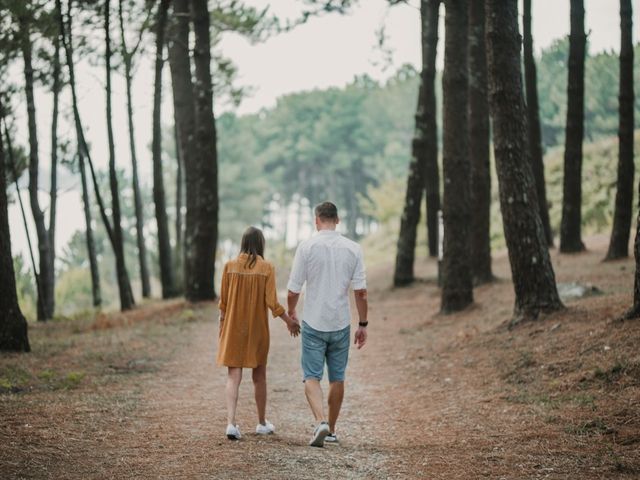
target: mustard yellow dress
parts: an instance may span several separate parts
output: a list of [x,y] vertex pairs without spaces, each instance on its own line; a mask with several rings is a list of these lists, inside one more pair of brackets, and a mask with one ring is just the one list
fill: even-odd
[[285,308],[278,302],[276,289],[275,270],[272,264],[259,257],[252,268],[245,267],[249,256],[243,253],[235,259],[228,262],[224,268],[220,293],[219,309],[225,315],[219,337],[219,345],[216,364],[231,367],[254,368],[266,365],[270,342],[268,308],[276,318],[285,312]]

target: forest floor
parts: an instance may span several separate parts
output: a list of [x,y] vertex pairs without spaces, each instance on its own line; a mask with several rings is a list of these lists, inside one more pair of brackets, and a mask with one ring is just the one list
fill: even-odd
[[256,421],[249,371],[245,371],[238,412],[243,439],[235,443],[225,439],[224,370],[214,366],[217,324],[214,304],[191,306],[180,301],[148,303],[129,313],[93,316],[30,326],[33,354],[0,356],[0,478],[113,479],[208,478],[424,478],[429,479],[522,478],[640,478],[640,321],[615,322],[630,303],[634,268],[633,260],[603,263],[607,238],[594,236],[587,241],[588,252],[570,257],[552,253],[558,282],[575,281],[596,286],[602,293],[566,303],[566,310],[510,330],[505,326],[512,313],[513,297],[506,254],[498,252],[493,263],[498,282],[475,289],[476,305],[461,314],[438,315],[439,293],[435,282],[436,264],[425,260],[417,267],[422,281],[408,289],[390,289],[391,265],[370,267],[370,340],[363,350],[352,350],[344,406],[337,430],[342,443],[319,449],[306,446],[313,427],[300,379],[299,340],[290,338],[279,320],[272,323],[272,343],[268,371],[269,393],[268,417],[276,426],[276,435],[261,438],[254,433]]

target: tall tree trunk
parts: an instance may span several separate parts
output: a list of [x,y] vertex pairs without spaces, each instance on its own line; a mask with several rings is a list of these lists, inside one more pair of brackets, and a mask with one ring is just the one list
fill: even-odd
[[538,209],[534,179],[527,152],[527,126],[522,84],[517,0],[486,0],[486,39],[489,81],[489,96],[493,126],[494,151],[498,178],[505,238],[507,244],[516,298],[514,322],[537,318],[540,312],[548,312],[562,308],[556,286],[554,273]]
[[105,36],[106,94],[106,112],[109,158],[109,176],[112,201],[113,239],[114,252],[116,259],[116,269],[121,311],[126,311],[135,306],[125,262],[122,230],[118,183],[115,162],[115,151],[112,121],[111,53],[110,30],[110,0],[105,0],[105,16],[104,20]]
[[161,0],[156,18],[156,49],[153,112],[153,133],[152,146],[153,168],[153,193],[158,234],[162,297],[166,299],[176,295],[169,231],[164,188],[161,143],[162,139],[161,120],[162,86],[162,72],[164,64],[163,52],[165,43],[165,31],[167,20],[167,12],[170,4],[170,0]]
[[[439,11],[441,0],[421,0],[421,17],[426,10],[426,18],[422,19],[422,67],[421,82],[424,89],[424,108],[423,112],[424,128],[424,140],[425,170],[427,238],[429,257],[438,257],[439,236],[438,213],[441,209],[440,194],[440,177],[438,163],[438,147],[437,112],[435,88],[438,35]],[[423,28],[425,20],[428,28]]]
[[541,219],[543,225],[546,241],[549,246],[553,246],[553,237],[550,223],[547,199],[543,157],[543,151],[538,99],[536,67],[533,50],[531,11],[531,0],[524,0],[523,7],[523,43],[524,71],[526,95],[526,103],[528,123],[528,142],[530,150],[530,157],[535,182]]
[[[172,13],[169,25],[168,53],[172,82],[173,99],[175,120],[178,140],[177,147],[178,154],[185,174],[186,206],[186,219],[187,229],[193,229],[194,219],[196,214],[197,202],[195,187],[197,173],[194,169],[196,162],[194,130],[195,131],[194,97],[191,71],[189,45],[189,0],[174,0]],[[187,252],[191,249],[190,238],[186,233],[182,244],[185,254],[181,258],[184,262],[184,268],[182,274],[186,291],[186,280],[192,276],[190,271],[191,265],[186,259]]]
[[[10,236],[8,214],[8,202],[6,193],[7,187],[5,174],[7,170],[5,162],[3,141],[0,134],[0,351],[17,351],[30,352],[30,347],[28,337],[28,329],[26,320],[23,315],[18,304]],[[3,106],[0,105],[0,112]]]
[[562,216],[560,234],[560,251],[567,253],[583,251],[585,247],[581,238],[581,197],[582,145],[584,133],[584,69],[586,46],[586,36],[584,28],[584,11],[583,0],[571,0],[571,26],[568,71],[568,101],[565,140],[563,194]]
[[491,261],[490,228],[491,186],[490,163],[490,133],[489,110],[487,94],[487,77],[486,54],[484,38],[485,25],[484,1],[470,1],[469,6],[469,39],[468,60],[469,82],[469,152],[471,159],[471,196],[472,214],[470,248],[470,256],[473,279],[476,284],[483,284],[493,280]]
[[469,256],[471,215],[470,214],[470,163],[468,155],[468,90],[467,53],[468,19],[467,2],[463,0],[445,0],[445,54],[443,78],[443,172],[444,178],[443,215],[444,223],[441,312],[448,313],[462,310],[473,302],[472,280]]
[[[218,229],[218,202],[216,130],[213,109],[213,95],[210,66],[211,62],[210,17],[206,0],[191,0],[195,39],[194,53],[195,78],[194,91],[196,124],[195,139],[196,145],[195,178],[187,179],[187,196],[195,185],[197,211],[190,225],[188,213],[186,238],[188,273],[185,283],[187,299],[192,301],[209,300],[216,298],[214,285],[215,263]],[[188,176],[188,164],[185,164]]]
[[138,254],[142,292],[142,298],[149,298],[151,294],[148,264],[144,234],[144,219],[138,171],[138,167],[133,118],[132,91],[132,59],[133,53],[129,51],[126,42],[124,21],[123,6],[124,0],[119,0],[118,9],[122,51],[125,74],[127,105],[127,112],[129,136],[129,143],[131,155],[132,169],[132,182],[134,197],[134,203],[136,222],[136,230]]
[[[75,72],[73,60],[72,21],[72,0],[68,0],[68,6],[66,14],[66,28],[62,13],[61,0],[56,0],[56,9],[59,14],[58,19],[69,75],[69,84],[71,89],[72,99],[72,107],[77,140],[81,153],[88,163],[92,180],[93,187],[101,218],[103,223],[113,250],[116,251],[116,245],[114,232],[109,221],[99,188],[95,171],[88,146],[84,134],[78,107],[75,79]],[[131,287],[127,276],[127,285],[129,293],[129,297],[133,299]]]
[[54,291],[52,265],[52,254],[49,235],[45,223],[45,217],[39,203],[38,194],[39,161],[38,144],[38,132],[36,122],[36,113],[34,95],[34,73],[32,65],[32,47],[29,20],[24,17],[19,18],[21,48],[24,64],[25,88],[27,107],[29,142],[29,190],[30,202],[38,239],[40,288],[38,292],[39,299],[38,304],[38,320],[45,321],[53,317],[54,309]]
[[58,31],[54,39],[53,78],[53,84],[52,88],[53,96],[53,106],[51,136],[51,161],[50,194],[49,229],[48,230],[49,242],[51,253],[51,258],[50,281],[55,292],[55,260],[56,256],[55,241],[56,227],[57,205],[57,176],[58,154],[58,129],[59,107],[59,96],[61,88],[61,82],[60,75],[61,71],[60,56],[60,36]]
[[619,153],[617,186],[612,234],[606,259],[627,258],[633,205],[634,165],[634,81],[633,76],[634,54],[632,39],[632,7],[631,0],[620,0],[620,14],[621,36],[619,94]]
[[176,176],[176,197],[175,202],[176,208],[175,228],[176,242],[174,258],[175,267],[174,270],[176,289],[176,293],[180,294],[184,293],[184,253],[183,242],[184,234],[183,230],[182,211],[184,189],[183,166],[179,144],[178,126],[174,122],[174,129],[177,173]]
[[81,176],[82,192],[83,203],[86,229],[85,230],[86,243],[87,247],[87,252],[89,260],[92,285],[92,293],[93,307],[100,307],[102,302],[101,296],[99,272],[92,226],[92,219],[90,199],[88,189],[84,160],[80,146],[78,146],[78,163]]
[[[415,119],[414,137],[412,143],[412,159],[410,163],[404,207],[397,246],[396,262],[393,282],[396,287],[410,284],[415,280],[414,271],[415,248],[423,193],[427,190],[427,226],[429,253],[437,256],[437,220],[434,228],[429,221],[429,209],[433,207],[433,202],[437,203],[436,218],[439,207],[439,184],[437,158],[437,135],[435,119],[435,63],[438,33],[438,17],[439,0],[421,0],[421,25],[422,70]],[[436,232],[434,249],[432,249],[431,235]],[[435,198],[433,194],[433,178],[434,174],[436,179]],[[427,175],[428,165],[430,175]],[[429,193],[432,197],[429,202]]]

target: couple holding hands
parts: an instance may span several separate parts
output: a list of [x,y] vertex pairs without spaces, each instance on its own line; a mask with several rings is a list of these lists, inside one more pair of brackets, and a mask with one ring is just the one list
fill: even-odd
[[[317,423],[309,445],[322,448],[325,442],[337,443],[336,426],[344,394],[344,382],[350,344],[350,327],[351,319],[348,292],[353,288],[360,324],[355,334],[354,342],[360,349],[367,341],[367,295],[365,270],[361,246],[335,231],[339,220],[337,208],[333,203],[325,202],[315,208],[316,235],[300,244],[296,252],[288,284],[287,310],[277,300],[275,272],[273,265],[264,260],[265,238],[259,229],[251,227],[243,234],[240,256],[226,264],[222,276],[219,305],[220,315],[219,347],[217,357],[218,365],[229,367],[226,386],[227,424],[226,434],[229,439],[238,440],[242,436],[235,419],[238,394],[243,368],[251,368],[259,422],[256,428],[256,434],[271,434],[276,429],[265,417],[267,393],[266,368],[269,346],[268,310],[284,320],[291,335],[295,337],[301,333],[302,341],[301,363],[306,397]],[[326,362],[329,380],[328,417],[324,413],[322,386],[320,386]],[[301,326],[296,310],[301,290],[305,282],[304,319]]]

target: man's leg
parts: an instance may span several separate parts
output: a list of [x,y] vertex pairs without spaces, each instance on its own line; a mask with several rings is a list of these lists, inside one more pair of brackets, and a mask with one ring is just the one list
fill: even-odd
[[242,377],[242,368],[230,367],[228,369],[228,376],[226,384],[226,395],[227,413],[228,425],[236,425],[235,420],[239,388]]
[[265,416],[267,397],[266,370],[266,364],[253,369],[252,376],[254,387],[256,405],[260,424],[265,425],[266,423]]
[[323,406],[323,395],[319,380],[314,379],[305,379],[305,394],[314,416],[317,422],[321,422],[325,421],[325,416]]
[[340,411],[344,395],[344,381],[335,381],[330,383],[328,399],[329,413],[328,421],[331,433],[335,433],[335,427]]

